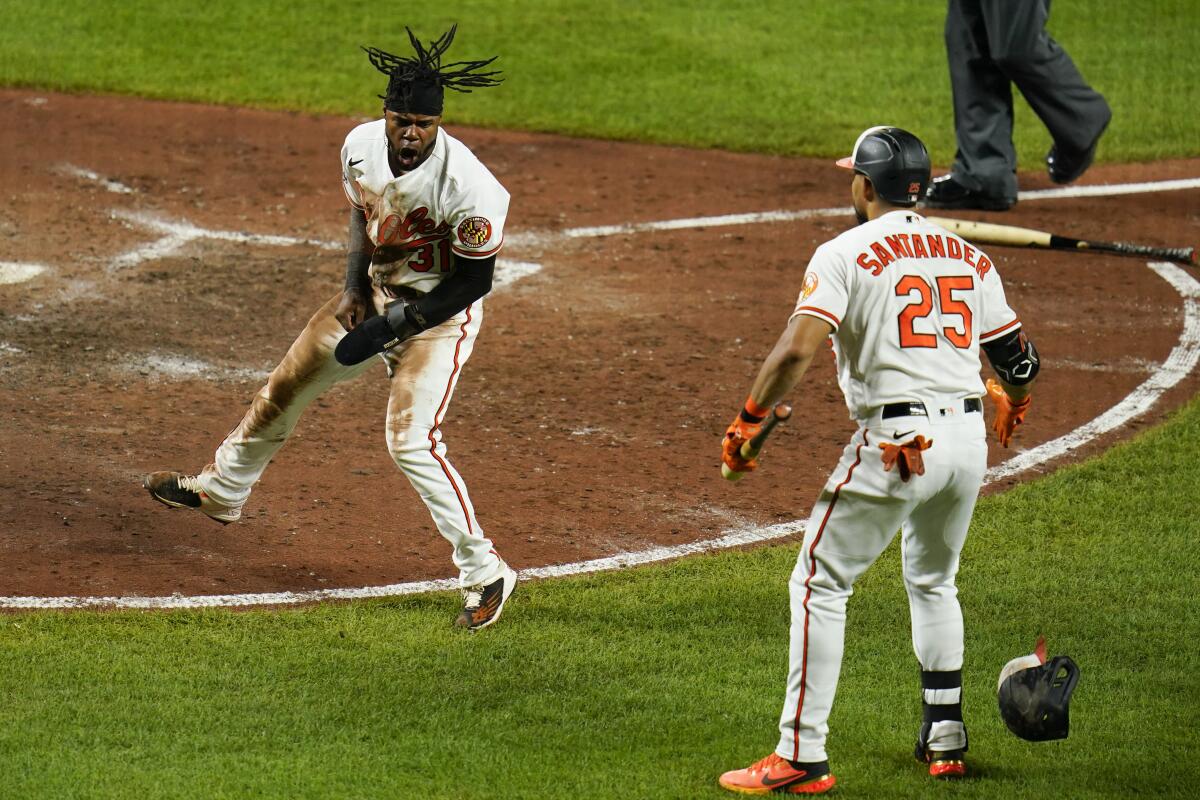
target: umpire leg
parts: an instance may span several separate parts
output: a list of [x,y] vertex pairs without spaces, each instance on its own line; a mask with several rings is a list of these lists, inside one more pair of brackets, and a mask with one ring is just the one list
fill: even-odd
[[970,189],[998,199],[1014,202],[1017,196],[1016,155],[1012,139],[1013,115],[1011,86],[1008,76],[993,59],[990,29],[980,0],[950,0],[944,30],[953,101],[957,150],[952,172],[955,180]]
[[1057,146],[1076,151],[1087,150],[1103,131],[1111,118],[1111,111],[1103,96],[1089,86],[1070,57],[1044,29],[1049,15],[1050,0],[983,0],[982,6],[992,58],[997,66],[1017,87],[1046,127]]

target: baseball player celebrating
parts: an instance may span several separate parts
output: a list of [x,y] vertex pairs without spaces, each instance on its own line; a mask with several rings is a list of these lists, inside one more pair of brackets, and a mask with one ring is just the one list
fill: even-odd
[[1001,380],[988,382],[987,392],[998,405],[994,428],[1005,446],[1029,407],[1029,388],[1038,370],[1038,355],[1006,300],[996,267],[986,254],[911,211],[929,183],[930,162],[924,145],[912,134],[894,127],[873,127],[860,136],[851,156],[837,163],[854,171],[851,194],[860,225],[817,248],[808,268],[795,310],[784,333],[762,366],[746,404],[727,431],[723,444],[723,464],[738,473],[758,466],[743,445],[757,435],[772,406],[797,384],[823,342],[831,336],[840,384],[857,429],[814,506],[790,585],[791,606],[790,663],[778,745],[770,755],[746,768],[727,772],[718,780],[724,788],[745,793],[823,793],[834,786],[825,750],[827,723],[840,670],[847,600],[856,581],[901,529],[904,579],[910,603],[913,646],[921,667],[924,714],[915,753],[935,777],[963,776],[967,736],[961,715],[963,624],[954,581],[959,557],[987,463],[979,354],[981,346]]
[[222,523],[237,521],[252,488],[312,400],[334,384],[363,373],[372,355],[382,354],[391,386],[386,418],[386,439],[391,456],[426,504],[440,533],[450,542],[466,601],[455,623],[474,631],[496,622],[517,581],[516,573],[500,558],[479,524],[463,481],[447,459],[439,428],[462,368],[471,354],[483,317],[482,298],[490,289],[509,204],[509,194],[467,147],[441,128],[444,90],[467,91],[500,83],[497,72],[483,71],[494,59],[443,64],[441,59],[456,34],[456,26],[426,46],[409,31],[414,56],[400,57],[372,48],[366,50],[373,65],[388,77],[382,118],[351,130],[340,152],[344,189],[351,205],[346,287],[315,313],[256,397],[241,422],[218,447],[214,461],[196,476],[164,471],[148,475],[144,484],[154,498],[169,506],[194,508]]

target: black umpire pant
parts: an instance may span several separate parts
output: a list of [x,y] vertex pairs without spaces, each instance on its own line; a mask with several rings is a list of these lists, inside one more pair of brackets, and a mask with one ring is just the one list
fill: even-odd
[[1045,29],[1051,0],[949,0],[945,37],[953,95],[957,150],[952,172],[956,180],[974,191],[1015,201],[1017,196],[1016,154],[1012,139],[1013,115],[1011,84],[1015,84],[1048,130],[1057,146],[1084,151],[1102,132],[1112,115],[1105,99],[1088,85],[1071,59]]

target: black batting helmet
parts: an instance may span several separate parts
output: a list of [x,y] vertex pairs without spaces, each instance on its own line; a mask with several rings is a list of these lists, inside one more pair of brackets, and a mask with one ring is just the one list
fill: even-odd
[[924,195],[930,180],[931,168],[930,159],[925,145],[912,133],[893,126],[878,126],[867,129],[859,136],[851,156],[836,161],[837,165],[861,173],[871,180],[877,194],[892,205],[914,206]]
[[1068,737],[1069,722],[1068,703],[1080,676],[1079,668],[1069,656],[1059,656],[1046,660],[1044,640],[1040,640],[1034,654],[1011,660],[1001,672],[998,689],[999,712],[1007,726],[1016,736],[1029,741],[1041,741],[1061,739]]

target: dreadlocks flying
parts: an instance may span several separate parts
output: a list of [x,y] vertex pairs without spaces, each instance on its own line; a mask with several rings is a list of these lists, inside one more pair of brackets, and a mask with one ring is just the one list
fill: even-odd
[[454,39],[457,28],[456,24],[427,46],[419,41],[410,29],[405,27],[416,57],[403,58],[376,48],[362,48],[368,55],[372,64],[381,72],[389,76],[386,94],[380,96],[387,110],[436,116],[442,113],[445,87],[460,92],[469,92],[474,88],[496,86],[502,81],[499,71],[479,71],[496,61],[497,56],[484,60],[464,61],[443,65],[440,61]]

